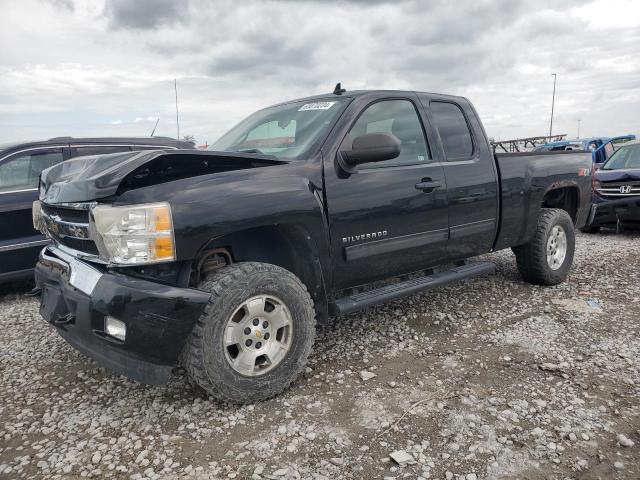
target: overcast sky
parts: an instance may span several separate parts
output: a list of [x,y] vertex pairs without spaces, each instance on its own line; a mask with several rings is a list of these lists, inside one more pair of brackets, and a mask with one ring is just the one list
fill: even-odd
[[156,135],[176,136],[173,79],[178,79],[181,135],[194,135],[199,143],[211,142],[253,110],[286,99],[331,91],[338,80],[348,89],[409,89],[464,95],[473,101],[491,137],[502,138],[548,134],[554,71],[558,74],[554,132],[575,136],[581,118],[581,135],[640,134],[640,0],[569,1],[466,0],[392,1],[269,1],[157,0],[0,0],[0,142],[57,136],[149,135],[158,116],[160,120]]

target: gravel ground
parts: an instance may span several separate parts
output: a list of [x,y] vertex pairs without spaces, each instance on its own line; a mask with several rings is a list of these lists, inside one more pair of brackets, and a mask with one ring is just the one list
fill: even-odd
[[510,251],[485,256],[498,264],[498,273],[345,317],[320,330],[307,373],[283,395],[261,404],[239,407],[213,403],[179,376],[163,387],[148,387],[111,374],[70,348],[38,316],[36,300],[24,297],[27,285],[2,287],[0,294],[0,477],[5,478],[318,478],[428,478],[469,480],[486,478],[577,479],[640,478],[640,261],[639,233],[579,235],[575,265],[567,283],[553,288],[534,287],[520,281]]

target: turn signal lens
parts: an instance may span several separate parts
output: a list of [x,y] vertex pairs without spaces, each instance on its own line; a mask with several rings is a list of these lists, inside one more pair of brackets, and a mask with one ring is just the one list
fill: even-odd
[[172,238],[170,237],[165,236],[161,237],[155,237],[154,242],[155,258],[158,260],[173,259],[173,254],[174,250]]
[[169,231],[171,228],[171,219],[170,212],[168,206],[162,206],[154,209],[154,221],[155,231]]

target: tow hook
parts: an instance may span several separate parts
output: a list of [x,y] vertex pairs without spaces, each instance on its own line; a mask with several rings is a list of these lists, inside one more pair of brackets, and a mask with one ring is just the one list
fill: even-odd
[[54,320],[54,325],[64,325],[71,324],[75,323],[76,316],[75,315],[71,313],[66,313],[68,314],[62,315],[58,314]]
[[38,287],[34,287],[33,289],[28,292],[27,291],[24,295],[27,297],[35,297],[39,296],[42,292],[42,289]]

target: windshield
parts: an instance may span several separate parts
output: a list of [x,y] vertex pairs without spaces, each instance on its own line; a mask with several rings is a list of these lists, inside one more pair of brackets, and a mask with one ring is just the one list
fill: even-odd
[[640,169],[640,144],[633,144],[635,145],[624,146],[620,147],[609,159],[602,168],[604,170],[635,169]]
[[267,108],[254,113],[241,122],[209,147],[209,150],[235,152],[260,153],[271,155],[285,159],[298,159],[303,158],[322,140],[332,124],[347,105],[349,98],[333,98],[295,102]]

